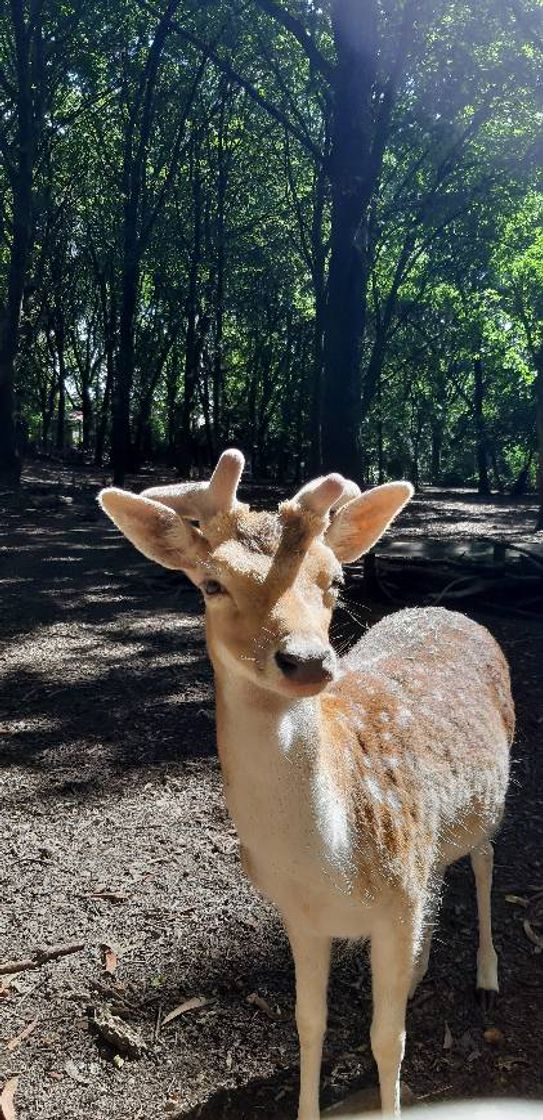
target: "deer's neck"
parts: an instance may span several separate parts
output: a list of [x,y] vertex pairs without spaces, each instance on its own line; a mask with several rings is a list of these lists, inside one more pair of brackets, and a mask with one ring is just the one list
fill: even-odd
[[217,738],[228,806],[243,843],[249,843],[249,833],[258,827],[259,818],[287,818],[293,813],[293,799],[304,819],[309,819],[311,812],[311,791],[319,758],[320,740],[320,706],[317,698],[293,701],[257,687],[242,677],[219,671],[216,675],[217,720]]
[[320,742],[320,705],[318,697],[293,700],[254,685],[243,677],[216,669],[217,731],[221,760],[228,778],[233,777],[233,770],[240,768],[254,770],[256,775],[276,771],[279,775],[285,767],[300,766],[310,772],[318,755]]

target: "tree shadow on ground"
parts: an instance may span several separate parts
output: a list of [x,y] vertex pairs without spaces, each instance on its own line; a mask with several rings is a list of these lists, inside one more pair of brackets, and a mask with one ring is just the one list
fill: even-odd
[[65,769],[65,783],[88,793],[139,767],[173,766],[184,759],[214,755],[214,724],[210,667],[205,652],[200,595],[181,574],[165,572],[149,563],[102,521],[82,526],[72,523],[72,509],[44,517],[39,525],[20,518],[0,559],[3,599],[2,711],[5,721],[0,766],[21,766],[46,775]]

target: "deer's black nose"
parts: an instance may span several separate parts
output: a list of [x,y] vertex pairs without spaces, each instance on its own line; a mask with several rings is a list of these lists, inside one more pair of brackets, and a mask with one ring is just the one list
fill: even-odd
[[302,654],[279,651],[275,654],[275,662],[285,677],[296,683],[305,684],[319,684],[334,679],[334,658],[331,649],[316,653],[310,652]]

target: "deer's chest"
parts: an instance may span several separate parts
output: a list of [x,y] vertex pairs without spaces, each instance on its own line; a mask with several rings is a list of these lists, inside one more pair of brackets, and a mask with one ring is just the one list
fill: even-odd
[[[353,896],[354,867],[353,840],[347,808],[329,776],[320,770],[315,738],[312,745],[307,726],[303,738],[295,722],[286,721],[271,733],[258,722],[251,728],[238,728],[238,738],[231,732],[221,740],[220,749],[224,772],[227,804],[239,836],[245,869],[257,887],[286,913],[301,909],[310,922],[334,926],[328,932],[346,936],[359,936],[360,906],[356,906]],[[352,915],[356,909],[358,915],[356,929],[352,928]],[[239,742],[244,742],[243,760],[239,752]]]

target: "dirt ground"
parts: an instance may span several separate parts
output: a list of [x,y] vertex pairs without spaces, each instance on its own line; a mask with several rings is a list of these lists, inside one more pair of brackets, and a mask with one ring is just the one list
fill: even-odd
[[[274,911],[257,896],[240,871],[236,838],[225,811],[215,750],[212,681],[205,653],[199,595],[181,578],[153,567],[123,542],[94,506],[98,478],[39,468],[29,470],[19,499],[6,501],[0,557],[2,664],[0,787],[0,962],[28,958],[40,947],[81,941],[83,950],[16,975],[0,976],[0,1081],[17,1076],[17,1120],[136,1120],[140,1117],[287,1118],[295,1115],[298,1058],[293,1018],[293,974],[286,940]],[[420,1101],[485,1095],[543,1097],[543,954],[523,927],[543,938],[543,798],[543,619],[502,615],[482,618],[502,643],[511,661],[519,722],[508,814],[496,846],[495,925],[503,985],[492,1020],[485,1021],[474,1000],[475,912],[470,869],[461,862],[449,874],[429,973],[409,1010],[405,1080]],[[326,1104],[376,1080],[368,1039],[370,1008],[368,969],[363,946],[338,946],[332,971],[322,1097]],[[489,534],[529,544],[534,503],[476,502],[468,495],[428,494],[401,520],[398,535]],[[141,1057],[121,1059],[97,1033],[91,1018],[106,1005],[139,1031],[147,1047]],[[353,636],[384,611],[352,601],[338,619],[337,637]],[[206,1001],[164,1024],[166,1014],[196,996]]]

